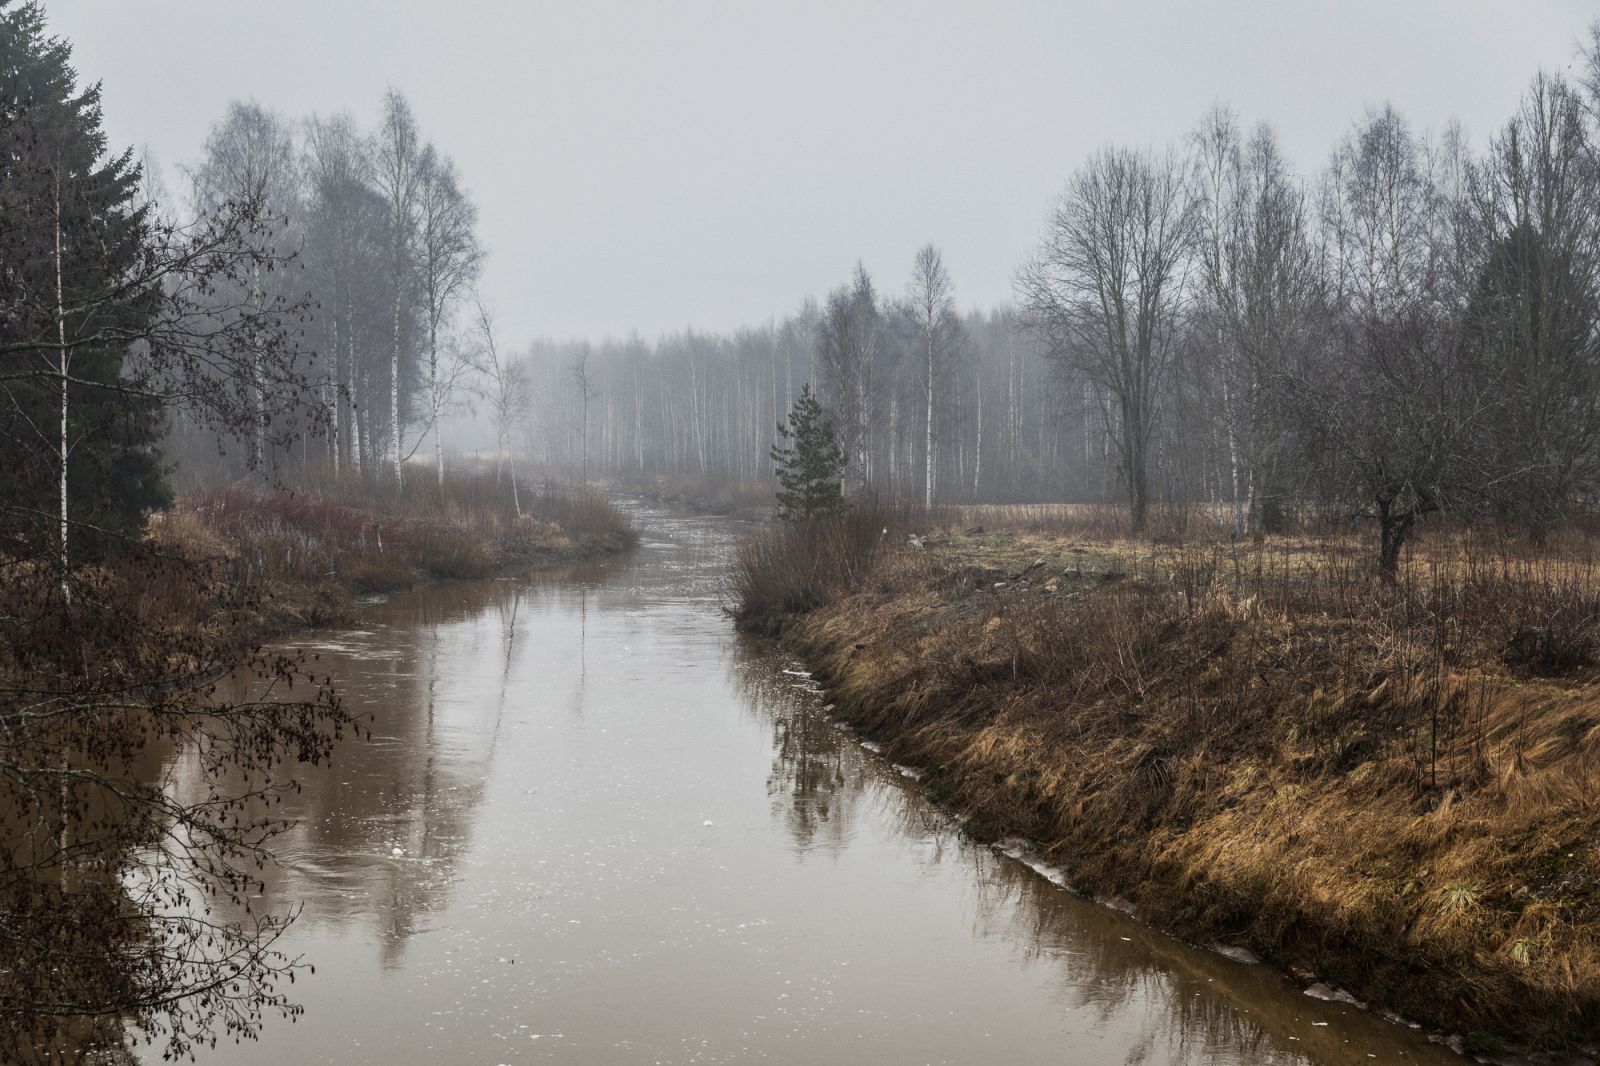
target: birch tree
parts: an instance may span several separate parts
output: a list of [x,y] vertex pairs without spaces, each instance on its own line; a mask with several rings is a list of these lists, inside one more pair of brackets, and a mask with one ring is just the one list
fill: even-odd
[[[261,243],[264,264],[276,257],[290,258],[298,251],[299,237],[292,225],[299,194],[297,159],[288,125],[276,114],[254,101],[233,102],[222,119],[212,126],[205,145],[204,160],[194,175],[195,197],[199,210],[209,212],[223,211],[226,205],[256,200],[265,211],[255,236]],[[265,472],[265,447],[270,417],[263,368],[257,368],[254,376],[255,430],[250,439],[249,467]],[[247,280],[248,297],[258,312],[263,312],[274,298],[283,294],[266,268],[258,266]]]
[[400,93],[392,89],[385,94],[374,159],[373,179],[385,205],[387,230],[387,274],[391,303],[391,337],[388,381],[389,453],[391,472],[397,488],[403,481],[402,365],[403,323],[406,302],[416,280],[415,261],[424,161],[416,123],[409,104]]
[[428,387],[431,414],[429,427],[434,441],[436,473],[441,489],[444,481],[443,412],[450,402],[464,364],[447,358],[441,366],[440,333],[460,296],[477,274],[481,257],[475,231],[477,210],[461,188],[454,164],[430,145],[423,153],[419,166],[417,268],[426,314]]
[[907,309],[913,324],[923,406],[924,505],[931,507],[935,498],[937,462],[936,451],[936,412],[940,406],[939,392],[953,371],[962,343],[962,328],[955,310],[951,282],[938,249],[931,243],[920,249],[915,257],[907,300]]
[[830,293],[817,329],[817,365],[823,388],[823,395],[839,434],[840,443],[851,458],[858,490],[864,490],[871,479],[872,431],[881,406],[884,352],[883,317],[873,282],[864,267],[858,264],[851,283]]
[[482,300],[474,298],[473,307],[473,329],[475,336],[475,364],[479,374],[478,391],[490,409],[496,432],[496,479],[498,483],[503,466],[509,470],[512,500],[518,518],[522,515],[517,484],[516,464],[511,451],[512,429],[525,422],[532,406],[526,363],[505,358],[499,343],[492,312]]
[[325,363],[333,379],[331,436],[333,468],[337,476],[343,461],[358,474],[363,464],[361,418],[362,381],[368,376],[360,358],[358,309],[369,305],[374,251],[380,240],[381,205],[370,183],[372,163],[368,143],[349,114],[339,114],[326,119],[313,117],[306,125],[302,155],[308,214],[306,260],[323,307]]
[[1196,324],[1213,348],[1220,391],[1220,412],[1227,443],[1235,536],[1277,527],[1282,494],[1276,478],[1285,452],[1284,407],[1279,396],[1292,355],[1312,319],[1318,298],[1320,279],[1302,188],[1289,172],[1273,129],[1262,124],[1244,139],[1231,112],[1217,107],[1209,113],[1193,138],[1196,159],[1194,199],[1202,313]]

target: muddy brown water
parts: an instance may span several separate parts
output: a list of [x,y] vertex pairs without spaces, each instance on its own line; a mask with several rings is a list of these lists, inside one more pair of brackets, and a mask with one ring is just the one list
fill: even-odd
[[267,895],[273,906],[304,905],[284,945],[317,968],[292,986],[306,1013],[294,1022],[269,1017],[258,1040],[202,1052],[201,1062],[235,1064],[797,1063],[1336,1064],[1465,1062],[1416,1032],[1345,1004],[1316,1001],[1267,967],[1243,965],[1182,943],[1063,889],[1024,863],[970,840],[901,772],[832,723],[799,666],[769,646],[736,637],[720,609],[720,581],[739,523],[638,509],[645,543],[625,560],[532,581],[438,585],[367,608],[357,629],[304,637],[354,707],[373,715],[374,740],[344,744],[332,766],[314,771],[290,806],[301,822],[283,841]]

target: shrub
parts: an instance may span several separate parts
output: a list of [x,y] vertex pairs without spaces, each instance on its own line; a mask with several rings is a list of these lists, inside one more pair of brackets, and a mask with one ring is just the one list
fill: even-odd
[[847,512],[760,529],[740,545],[732,564],[728,581],[729,612],[742,629],[775,636],[790,617],[810,611],[835,596],[854,589],[865,579],[883,548],[902,543],[909,531],[926,527],[927,513],[903,504],[891,504],[870,496],[858,499]]

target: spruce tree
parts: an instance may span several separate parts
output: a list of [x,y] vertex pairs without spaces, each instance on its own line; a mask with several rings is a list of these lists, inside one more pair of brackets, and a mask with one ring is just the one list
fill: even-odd
[[787,425],[778,424],[779,442],[771,451],[781,488],[777,494],[778,514],[783,521],[796,522],[842,512],[847,507],[840,488],[846,459],[830,421],[825,418],[820,404],[807,383],[789,412]]
[[[140,169],[129,151],[111,154],[101,124],[100,86],[79,88],[68,44],[47,34],[40,5],[0,3],[0,282],[0,335],[5,403],[0,413],[0,437],[7,460],[0,464],[0,556],[34,553],[56,540],[68,519],[77,527],[74,562],[84,559],[82,537],[90,531],[137,535],[147,514],[171,500],[158,450],[165,423],[161,406],[147,391],[129,388],[124,369],[135,339],[145,334],[161,299],[158,285],[137,283],[150,253],[149,208],[139,202]],[[70,515],[59,515],[62,497],[70,492]]]

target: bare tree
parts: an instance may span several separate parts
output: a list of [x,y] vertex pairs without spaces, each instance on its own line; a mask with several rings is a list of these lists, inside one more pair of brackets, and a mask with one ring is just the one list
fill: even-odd
[[1218,106],[1209,113],[1194,136],[1197,248],[1202,294],[1196,325],[1198,336],[1214,346],[1216,380],[1220,390],[1220,415],[1226,437],[1235,536],[1244,535],[1247,526],[1268,531],[1275,525],[1283,489],[1277,482],[1288,434],[1280,392],[1291,357],[1314,318],[1319,298],[1320,272],[1309,230],[1304,193],[1290,174],[1272,129],[1262,124],[1245,141],[1231,112]]
[[1109,414],[1135,532],[1145,529],[1148,508],[1150,448],[1160,401],[1172,363],[1184,285],[1183,270],[1194,227],[1181,167],[1174,155],[1111,148],[1096,155],[1074,176],[1051,216],[1041,248],[1019,273],[1017,291],[1034,327],[1047,338],[1050,354],[1070,375],[1083,378],[1109,396],[1115,407]]
[[[248,297],[259,313],[271,300],[264,263],[273,256],[291,255],[298,250],[299,235],[293,231],[290,221],[298,201],[299,177],[293,143],[288,126],[279,116],[253,101],[232,103],[223,119],[213,125],[205,144],[205,159],[194,175],[194,195],[199,212],[221,212],[227,204],[254,201],[261,203],[264,225],[255,228],[264,258],[248,279]],[[255,383],[255,430],[250,439],[250,467],[264,470],[264,453],[268,420],[266,386],[259,371]]]
[[882,363],[885,357],[882,315],[874,285],[863,266],[857,265],[852,282],[830,293],[816,332],[818,369],[824,398],[847,454],[851,457],[858,489],[864,489],[871,479],[872,431],[882,404]]
[[389,374],[389,424],[391,469],[397,486],[403,478],[401,395],[402,324],[405,300],[415,280],[415,257],[423,168],[423,154],[413,113],[403,96],[391,88],[385,95],[382,118],[374,159],[373,178],[386,206],[388,233],[388,278],[391,289],[392,329]]
[[418,202],[417,268],[424,301],[428,332],[427,352],[430,428],[434,443],[437,478],[442,488],[444,478],[443,411],[450,402],[462,364],[458,360],[441,367],[439,333],[460,294],[476,275],[482,258],[475,234],[476,209],[461,188],[454,164],[429,145],[421,158]]
[[362,463],[359,401],[363,374],[357,340],[357,293],[363,286],[364,268],[374,242],[379,205],[370,184],[371,162],[369,147],[349,113],[325,119],[311,118],[306,125],[302,169],[307,183],[308,217],[306,255],[325,310],[324,319],[329,326],[325,361],[335,382],[330,399],[333,408],[331,454],[335,476],[346,456],[352,469],[359,473]]
[[597,391],[595,380],[590,368],[590,348],[583,344],[575,354],[569,367],[571,387],[577,402],[577,410],[573,418],[579,431],[580,444],[582,485],[587,488],[589,480],[589,406]]
[[1586,38],[1580,45],[1578,50],[1581,63],[1579,79],[1586,94],[1591,118],[1600,123],[1600,19],[1596,19],[1589,25]]
[[938,249],[930,243],[919,250],[914,261],[906,308],[915,332],[924,414],[924,505],[931,507],[935,498],[936,462],[936,415],[938,392],[952,372],[962,344],[962,328],[955,309],[950,278]]
[[1371,112],[1335,151],[1322,185],[1322,226],[1330,308],[1324,348],[1305,361],[1296,376],[1298,412],[1308,428],[1309,461],[1319,467],[1334,493],[1352,491],[1379,525],[1379,570],[1388,581],[1395,577],[1401,551],[1419,519],[1439,510],[1472,506],[1484,479],[1471,462],[1470,436],[1489,398],[1458,366],[1452,332],[1455,299],[1446,269],[1452,207],[1440,194],[1426,151],[1400,113],[1387,106]]
[[509,467],[512,498],[516,514],[521,517],[515,460],[511,457],[510,442],[512,429],[525,421],[531,409],[531,399],[526,365],[521,362],[508,360],[503,356],[497,338],[492,312],[481,299],[475,297],[473,304],[473,324],[476,342],[474,363],[480,375],[478,390],[490,408],[496,429],[496,478],[498,482],[503,463]]

